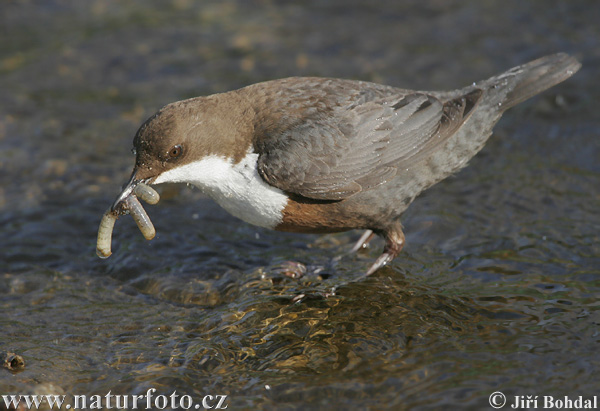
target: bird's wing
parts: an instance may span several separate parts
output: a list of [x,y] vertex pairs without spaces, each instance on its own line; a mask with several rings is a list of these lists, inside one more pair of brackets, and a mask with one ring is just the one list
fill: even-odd
[[359,101],[331,110],[323,109],[285,127],[277,127],[277,132],[260,138],[258,169],[264,180],[284,191],[317,200],[340,200],[388,181],[398,174],[426,158],[443,144],[465,121],[480,99],[482,90],[472,88],[469,93],[445,102],[429,94],[418,92],[406,92],[398,95],[379,97],[369,101]]

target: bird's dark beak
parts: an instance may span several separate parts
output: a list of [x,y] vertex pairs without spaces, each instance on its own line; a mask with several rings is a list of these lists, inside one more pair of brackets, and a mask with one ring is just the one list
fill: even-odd
[[131,176],[129,180],[123,187],[121,193],[117,197],[111,207],[111,212],[116,212],[119,208],[122,202],[130,196],[135,188],[142,180],[136,178],[137,173],[137,169],[134,169]]

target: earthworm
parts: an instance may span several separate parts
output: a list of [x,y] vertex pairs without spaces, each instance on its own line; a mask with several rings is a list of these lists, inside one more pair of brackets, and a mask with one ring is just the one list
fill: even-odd
[[153,205],[158,203],[160,199],[159,194],[151,187],[143,183],[139,183],[133,191],[135,195],[149,204]]
[[98,230],[96,254],[101,258],[108,258],[112,253],[111,249],[112,235],[115,223],[120,215],[131,214],[139,229],[147,240],[153,239],[156,233],[155,229],[149,217],[137,197],[151,204],[156,204],[160,199],[159,194],[151,187],[140,182],[135,188],[125,199],[112,209],[108,209],[103,216]]
[[112,254],[111,249],[112,232],[113,232],[114,225],[118,217],[118,213],[114,212],[109,208],[104,214],[100,223],[97,239],[97,247],[96,251],[97,255],[101,258],[108,258]]
[[135,195],[131,195],[125,199],[125,204],[126,208],[131,214],[138,227],[146,239],[149,240],[153,239],[156,233],[155,229],[149,217],[145,211],[143,207]]

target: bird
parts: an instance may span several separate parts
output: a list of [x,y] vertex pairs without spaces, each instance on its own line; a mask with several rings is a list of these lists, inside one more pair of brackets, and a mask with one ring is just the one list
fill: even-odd
[[182,100],[166,105],[142,124],[133,140],[135,164],[130,178],[110,209],[116,211],[139,184],[156,185],[166,183],[187,183],[199,188],[232,215],[250,224],[275,230],[304,233],[329,233],[360,229],[365,230],[352,251],[362,248],[376,235],[384,238],[385,244],[381,254],[364,274],[369,276],[393,260],[402,250],[405,240],[401,219],[402,214],[421,192],[466,166],[469,160],[481,150],[492,133],[493,127],[506,110],[565,80],[574,74],[581,66],[575,57],[559,52],[516,67],[488,79],[452,91],[416,91],[363,81],[314,77],[295,77],[266,81],[228,92]]

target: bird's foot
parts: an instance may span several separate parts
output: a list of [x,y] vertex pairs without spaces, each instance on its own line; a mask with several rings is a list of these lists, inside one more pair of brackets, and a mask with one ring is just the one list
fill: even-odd
[[397,256],[387,252],[384,252],[379,256],[367,271],[365,275],[365,276],[369,276],[379,269],[381,268],[390,262]]
[[384,233],[386,243],[383,252],[376,260],[366,273],[365,277],[370,275],[390,262],[399,254],[403,247],[405,242],[405,237],[399,222],[398,224]]

